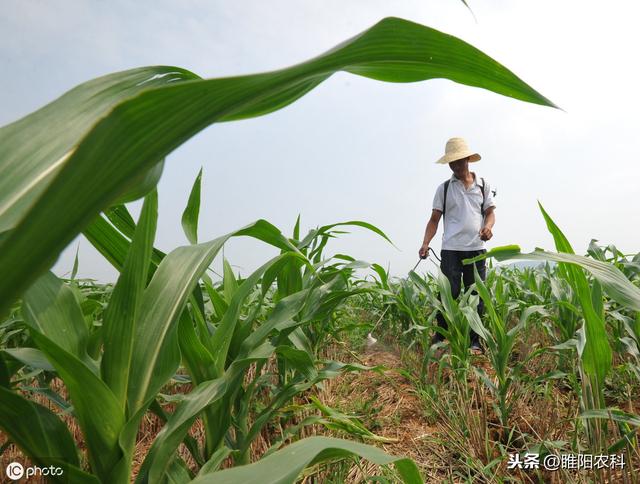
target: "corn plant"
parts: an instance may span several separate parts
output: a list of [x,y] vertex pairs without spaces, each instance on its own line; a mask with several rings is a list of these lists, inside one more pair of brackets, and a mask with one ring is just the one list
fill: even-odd
[[516,301],[511,300],[503,290],[502,280],[498,278],[491,294],[474,266],[475,288],[484,302],[487,314],[484,323],[480,318],[475,308],[470,306],[463,306],[462,311],[468,320],[470,326],[486,343],[487,355],[495,372],[495,381],[488,376],[485,371],[480,368],[473,368],[496,398],[496,412],[499,417],[502,428],[502,437],[505,442],[510,434],[509,427],[509,419],[513,403],[517,400],[517,394],[510,396],[513,383],[521,381],[522,371],[529,361],[540,353],[540,349],[531,352],[523,359],[511,367],[510,357],[516,339],[525,327],[529,318],[535,314],[546,314],[542,306],[532,306],[522,309],[518,322],[509,329],[508,324],[515,311],[521,309],[520,304]]
[[469,367],[470,359],[470,329],[469,322],[463,309],[468,306],[473,308],[477,307],[478,296],[470,289],[462,293],[458,299],[452,297],[450,285],[447,277],[439,270],[436,279],[438,293],[429,292],[428,296],[434,310],[441,312],[447,324],[447,329],[437,326],[433,329],[443,336],[448,342],[450,353],[450,364],[456,372],[456,377],[462,379]]
[[[580,397],[583,412],[603,410],[606,406],[604,400],[604,385],[606,376],[610,368],[612,355],[605,328],[603,293],[607,295],[619,304],[635,312],[640,311],[640,289],[636,286],[613,264],[587,257],[575,255],[571,246],[565,236],[541,206],[540,207],[548,228],[554,239],[558,253],[549,252],[541,250],[522,255],[518,246],[507,246],[494,249],[481,257],[494,257],[499,260],[514,259],[544,260],[557,262],[559,275],[567,281],[578,298],[580,314],[583,319],[583,327],[577,333],[575,344],[580,360],[582,391]],[[595,452],[603,451],[607,428],[600,421],[587,420],[587,432],[590,445]],[[584,270],[593,276],[593,281],[588,280]],[[471,262],[479,258],[466,261]]]

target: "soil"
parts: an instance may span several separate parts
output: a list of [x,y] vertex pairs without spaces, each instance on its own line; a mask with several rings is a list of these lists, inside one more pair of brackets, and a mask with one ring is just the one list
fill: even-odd
[[[437,427],[428,424],[424,411],[424,404],[415,393],[415,387],[402,373],[403,364],[399,352],[378,342],[359,355],[359,363],[372,367],[379,366],[385,367],[382,371],[366,371],[343,374],[328,383],[320,396],[323,403],[344,413],[355,415],[376,435],[394,440],[387,442],[365,442],[379,446],[388,454],[411,457],[422,470],[437,467],[438,459],[423,441],[437,432]],[[349,482],[358,482],[364,479],[363,471],[370,476],[377,474],[375,465],[364,464],[361,468],[355,467],[349,477]]]

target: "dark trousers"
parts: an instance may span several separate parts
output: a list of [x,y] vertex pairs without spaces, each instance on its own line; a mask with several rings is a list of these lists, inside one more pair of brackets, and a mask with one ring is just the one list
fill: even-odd
[[[464,265],[461,263],[465,259],[472,258],[487,251],[483,248],[482,250],[466,251],[441,250],[441,270],[450,282],[452,296],[454,299],[459,296],[461,288],[461,278],[464,285],[465,291],[474,283],[474,264]],[[486,270],[485,259],[474,263],[477,269],[480,277],[484,282],[486,275]],[[443,315],[438,312],[437,317],[439,327],[447,330],[447,324]],[[478,314],[482,317],[484,310],[484,301],[480,298],[477,308]],[[471,329],[470,336],[472,344],[479,343],[479,336]],[[441,334],[436,333],[433,339],[434,343],[444,340]]]

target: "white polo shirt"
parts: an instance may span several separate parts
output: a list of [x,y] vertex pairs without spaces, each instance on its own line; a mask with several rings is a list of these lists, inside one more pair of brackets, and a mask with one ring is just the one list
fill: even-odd
[[[447,192],[446,211],[444,215],[444,232],[441,246],[443,250],[470,251],[484,249],[484,241],[480,240],[479,232],[483,225],[483,218],[481,212],[483,197],[480,187],[476,182],[476,174],[472,173],[474,177],[473,183],[467,190],[463,182],[457,179],[455,175],[451,176]],[[444,182],[437,187],[433,202],[433,209],[443,212]],[[490,185],[484,180],[484,210],[495,206]],[[481,178],[477,177],[479,183]]]

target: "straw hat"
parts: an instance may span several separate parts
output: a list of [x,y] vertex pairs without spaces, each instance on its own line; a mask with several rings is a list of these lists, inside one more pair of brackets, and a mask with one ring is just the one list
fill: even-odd
[[475,153],[468,148],[466,141],[463,138],[455,137],[447,141],[445,149],[445,155],[440,158],[436,163],[445,164],[468,157],[470,157],[469,162],[478,162],[482,157],[477,153]]

